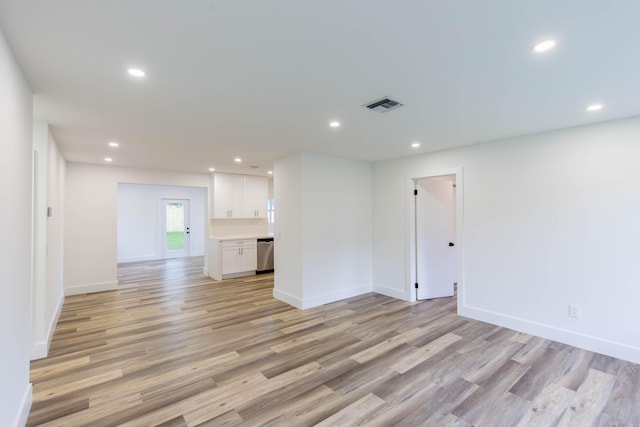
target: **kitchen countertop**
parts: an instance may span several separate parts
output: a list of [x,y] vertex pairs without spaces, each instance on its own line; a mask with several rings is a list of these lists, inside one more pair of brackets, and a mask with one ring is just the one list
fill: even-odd
[[214,240],[221,241],[239,240],[250,239],[259,239],[272,238],[274,237],[273,233],[265,233],[267,234],[251,235],[244,235],[222,236],[224,237],[218,236],[209,236],[209,238]]

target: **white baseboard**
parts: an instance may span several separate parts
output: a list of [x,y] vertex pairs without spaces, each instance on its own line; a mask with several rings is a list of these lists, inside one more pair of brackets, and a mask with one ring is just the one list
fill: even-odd
[[406,291],[388,287],[381,285],[374,285],[373,292],[383,295],[402,300],[406,301],[410,301],[410,298],[407,298]]
[[47,338],[47,349],[49,349],[52,338],[62,310],[64,302],[64,294],[61,292],[59,300],[57,304],[56,311],[52,319],[48,329]]
[[22,398],[19,412],[17,413],[15,421],[13,425],[15,427],[25,427],[32,404],[32,384],[28,383]]
[[161,255],[155,254],[150,254],[146,255],[136,256],[120,258],[117,259],[117,263],[125,263],[143,261],[149,261],[162,259]]
[[227,279],[238,278],[242,277],[255,276],[257,271],[253,270],[255,271],[239,272],[240,273],[224,274],[222,275],[222,279]]
[[614,357],[636,363],[640,363],[640,348],[592,336],[587,335],[564,329],[554,327],[547,325],[476,308],[467,306],[459,307],[458,314],[463,316],[534,335],[580,348]]
[[[159,254],[149,254],[147,255],[142,255],[129,257],[119,258],[117,259],[117,263],[126,263],[144,261],[152,261],[166,259]],[[204,252],[199,252],[188,255],[190,256],[188,257],[204,256]],[[165,258],[173,258],[171,255]]]
[[31,360],[35,360],[47,357],[54,331],[60,316],[64,301],[64,294],[61,293],[60,298],[57,305],[55,314],[52,318],[48,328],[47,327],[46,341],[39,342],[34,344],[32,348]]
[[48,354],[48,347],[46,341],[43,341],[39,342],[33,343],[31,353],[31,361],[36,360],[44,358],[46,358]]
[[335,292],[324,294],[309,298],[303,299],[285,292],[281,290],[274,288],[273,293],[273,297],[295,307],[303,310],[338,301],[360,295],[373,291],[371,285],[365,285],[363,286],[345,289]]
[[296,308],[301,309],[302,307],[302,300],[297,297],[280,290],[274,287],[273,293],[273,297],[286,303]]
[[208,277],[209,276],[209,272],[208,268],[204,267],[206,268],[203,268],[203,275]]
[[335,292],[319,295],[309,298],[304,298],[302,301],[302,309],[306,309],[338,301],[371,292],[372,292],[372,286],[370,285],[361,286],[345,289]]
[[118,280],[115,281],[96,283],[66,287],[65,290],[65,296],[77,295],[82,294],[116,290],[118,285]]

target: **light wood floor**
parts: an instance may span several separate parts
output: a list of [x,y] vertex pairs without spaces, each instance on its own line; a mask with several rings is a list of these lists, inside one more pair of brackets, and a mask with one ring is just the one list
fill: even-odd
[[458,317],[454,298],[411,304],[372,293],[301,312],[272,298],[273,274],[215,282],[202,276],[202,257],[155,262],[125,264],[119,267],[121,284],[118,291],[67,297],[53,339],[50,357],[31,363],[34,402],[27,425],[68,426],[209,426],[224,425],[345,426],[358,424],[424,426],[640,426],[640,366],[499,327]]

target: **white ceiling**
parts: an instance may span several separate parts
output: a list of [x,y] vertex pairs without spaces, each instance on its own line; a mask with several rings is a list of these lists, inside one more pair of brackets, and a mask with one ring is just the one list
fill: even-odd
[[[249,165],[259,165],[258,173],[266,173],[276,158],[303,150],[370,161],[375,161],[501,138],[626,117],[640,114],[640,24],[640,0],[564,0],[560,1],[466,0],[328,0],[316,1],[284,0],[106,0],[0,0],[0,24],[33,90],[35,119],[49,122],[66,160],[102,164],[105,156],[113,157],[113,164],[208,173],[211,165],[220,171],[245,171]],[[406,104],[403,108],[383,114],[367,111],[362,105],[386,95]],[[557,48],[543,55],[532,54],[531,46],[547,38],[557,39]],[[125,73],[132,65],[146,70],[147,78],[138,81]],[[604,109],[595,113],[584,112],[591,102],[603,102]],[[343,123],[338,130],[327,127],[332,118]],[[122,143],[117,150],[106,146],[112,139]],[[240,167],[233,163],[235,155],[245,159]],[[423,143],[417,151],[409,146],[414,140]]]

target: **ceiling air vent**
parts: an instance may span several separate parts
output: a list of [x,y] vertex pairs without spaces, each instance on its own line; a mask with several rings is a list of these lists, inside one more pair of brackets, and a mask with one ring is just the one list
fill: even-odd
[[382,113],[399,108],[403,106],[400,102],[387,98],[384,98],[377,100],[363,106],[371,110]]

